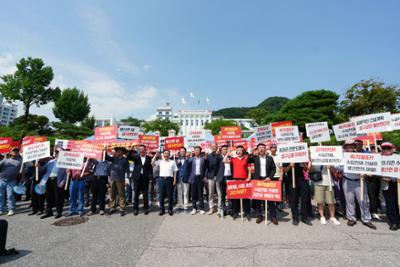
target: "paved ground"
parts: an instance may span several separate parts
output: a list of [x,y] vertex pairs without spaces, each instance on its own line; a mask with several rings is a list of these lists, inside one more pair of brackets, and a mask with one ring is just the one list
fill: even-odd
[[22,252],[19,256],[0,259],[0,264],[7,266],[154,266],[290,266],[298,265],[317,266],[400,266],[400,231],[392,233],[385,223],[377,223],[378,231],[370,230],[359,223],[353,228],[347,227],[343,221],[341,226],[321,225],[314,219],[312,227],[301,224],[297,227],[292,226],[288,213],[283,216],[279,226],[269,225],[256,225],[254,220],[250,222],[234,221],[230,218],[220,219],[215,216],[179,214],[161,217],[155,212],[147,216],[141,214],[135,218],[131,213],[122,218],[118,215],[90,217],[87,223],[75,226],[59,227],[52,225],[54,218],[41,220],[37,217],[28,217],[25,212],[6,219],[9,221],[8,248],[14,247]]

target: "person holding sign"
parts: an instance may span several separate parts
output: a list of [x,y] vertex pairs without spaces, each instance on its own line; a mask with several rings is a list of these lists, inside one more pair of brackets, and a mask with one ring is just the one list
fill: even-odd
[[[355,198],[359,204],[361,213],[361,220],[364,225],[372,229],[376,230],[376,226],[371,222],[371,215],[370,211],[368,194],[364,193],[361,200],[361,185],[360,181],[361,177],[361,174],[351,173],[347,173],[342,170],[344,170],[342,166],[335,167],[336,171],[343,173],[343,190],[345,195],[346,207],[346,216],[348,220],[347,225],[350,226],[354,226],[356,223],[356,207]],[[344,142],[343,148],[344,152],[349,153],[356,152],[356,145],[354,140],[348,140]],[[364,182],[363,187],[364,192],[368,191]]]
[[16,206],[15,196],[13,190],[14,187],[17,183],[21,166],[21,160],[19,156],[19,150],[14,149],[10,151],[10,158],[6,158],[0,161],[0,216],[5,209],[5,200],[7,197],[8,212],[8,216],[13,216]]
[[94,174],[94,179],[91,188],[92,197],[91,202],[91,210],[88,215],[89,217],[97,212],[96,205],[98,202],[99,206],[99,214],[104,216],[105,208],[105,204],[107,188],[108,177],[110,173],[110,166],[109,162],[105,161],[97,161],[95,165]]
[[[390,230],[395,231],[400,228],[400,220],[398,200],[398,183],[397,179],[400,179],[400,177],[388,177],[382,176],[382,190],[386,205],[386,212],[390,227]],[[394,145],[388,142],[384,142],[381,146],[382,150],[382,159],[384,162],[385,157],[389,157],[393,155],[396,148]],[[398,164],[394,163],[398,169],[400,167]],[[399,173],[399,171],[396,172]]]
[[[257,145],[258,155],[253,158],[254,168],[253,179],[257,180],[272,181],[276,172],[276,166],[272,157],[266,154],[266,145],[261,143]],[[276,206],[277,206],[277,202],[272,201],[268,201],[268,208],[270,215],[270,220],[274,225],[278,225]],[[255,209],[257,213],[257,218],[256,223],[259,224],[264,220],[263,214],[263,210],[262,206],[265,201],[261,200],[253,200],[255,203]],[[267,219],[267,214],[265,214],[265,219]]]
[[[199,208],[200,210],[200,214],[205,214],[204,207],[204,199],[203,195],[204,181],[206,178],[206,160],[201,155],[202,149],[200,146],[196,146],[194,152],[194,156],[188,160],[188,165],[189,183],[191,184],[192,200],[192,204],[193,208],[191,213],[192,215],[196,214]],[[199,207],[197,205],[197,201],[199,201]]]

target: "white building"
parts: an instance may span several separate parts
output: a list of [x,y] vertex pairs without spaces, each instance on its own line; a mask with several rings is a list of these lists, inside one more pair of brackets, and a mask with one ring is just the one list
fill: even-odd
[[177,114],[177,117],[172,120],[180,125],[180,130],[179,135],[186,135],[189,131],[196,130],[203,130],[205,124],[212,121],[212,111],[210,110],[179,110]]
[[116,125],[119,123],[115,118],[105,117],[96,117],[95,120],[95,127],[100,127]]
[[168,102],[167,101],[166,106],[165,106],[157,108],[156,113],[156,118],[159,119],[167,119],[172,121],[174,118],[174,116],[172,108]]
[[4,101],[3,97],[1,95],[0,97],[0,124],[8,126],[17,116],[18,110],[18,106],[15,104]]

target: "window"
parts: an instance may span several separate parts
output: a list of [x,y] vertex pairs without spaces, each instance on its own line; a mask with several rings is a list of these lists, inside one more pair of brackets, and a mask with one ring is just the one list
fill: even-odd
[[186,126],[190,125],[189,124],[189,121],[187,119],[186,121]]

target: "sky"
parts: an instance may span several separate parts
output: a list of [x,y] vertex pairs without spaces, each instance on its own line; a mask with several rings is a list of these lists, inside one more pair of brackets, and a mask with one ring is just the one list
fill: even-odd
[[[40,57],[48,65],[52,67],[55,75],[52,85],[62,88],[76,87],[88,94],[93,115],[120,118],[130,116],[147,119],[154,113],[156,108],[169,101],[174,109],[216,109],[234,106],[255,106],[269,96],[285,96],[291,98],[306,90],[327,89],[343,94],[347,88],[360,80],[374,78],[389,84],[398,84],[400,80],[400,1],[339,0],[291,1],[184,0],[108,1],[11,1],[3,0],[0,9],[0,75],[15,72],[15,64],[22,57]],[[31,110],[36,114],[43,114],[54,120],[50,104]]]

